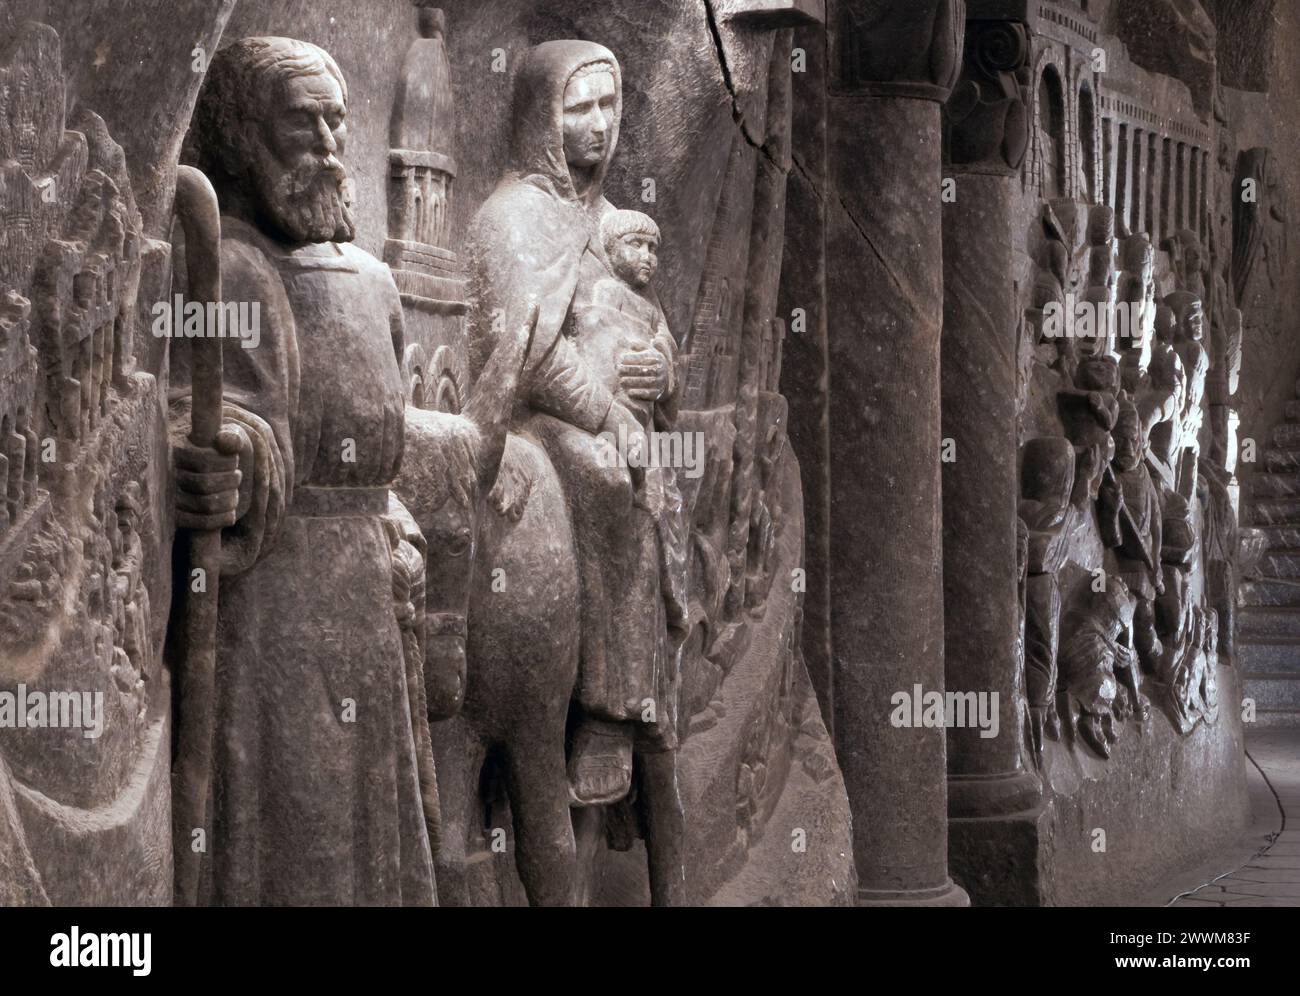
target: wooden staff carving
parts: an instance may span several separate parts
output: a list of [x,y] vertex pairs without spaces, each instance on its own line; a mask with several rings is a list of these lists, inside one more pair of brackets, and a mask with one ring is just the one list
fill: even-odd
[[[174,903],[185,906],[198,905],[210,830],[210,814],[215,707],[215,683],[221,529],[191,531],[189,535],[190,569],[203,571],[204,591],[187,591],[183,621],[184,661],[177,677],[180,692],[173,776]],[[221,302],[220,217],[216,193],[203,172],[187,166],[178,166],[175,209],[185,235],[188,299],[206,305]],[[212,449],[223,424],[223,339],[216,334],[187,340],[192,351],[192,399],[190,444]],[[194,850],[193,831],[203,829],[203,850]]]

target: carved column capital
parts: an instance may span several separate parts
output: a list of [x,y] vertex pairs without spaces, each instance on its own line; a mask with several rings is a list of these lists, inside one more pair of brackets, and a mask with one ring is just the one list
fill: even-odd
[[971,20],[966,26],[961,76],[944,106],[945,164],[963,171],[1012,174],[1020,169],[1029,141],[1029,123],[1024,94],[1031,48],[1027,24],[1017,20]]
[[830,5],[827,22],[833,26],[836,61],[835,86],[844,91],[945,102],[960,73],[966,10],[965,0],[839,0]]

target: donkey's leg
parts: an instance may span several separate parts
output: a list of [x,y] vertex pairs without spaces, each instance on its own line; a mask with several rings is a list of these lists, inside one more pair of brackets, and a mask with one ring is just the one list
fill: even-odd
[[434,864],[440,904],[450,906],[474,905],[472,891],[468,878],[471,853],[479,846],[478,836],[481,832],[483,807],[479,792],[479,776],[486,754],[486,748],[475,727],[464,715],[429,723],[436,768],[443,823],[442,846]]
[[518,872],[532,906],[568,906],[576,903],[576,846],[569,810],[569,785],[565,768],[563,717],[556,724],[552,716],[551,721],[536,725],[536,720],[520,722],[506,744],[506,774],[515,830],[515,858]]
[[636,762],[639,797],[637,803],[644,823],[652,906],[687,906],[684,847],[685,843],[684,813],[679,791],[676,749],[637,752]]

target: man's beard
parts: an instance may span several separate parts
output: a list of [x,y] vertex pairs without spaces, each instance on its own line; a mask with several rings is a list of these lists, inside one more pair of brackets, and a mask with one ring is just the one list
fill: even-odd
[[345,192],[347,178],[343,165],[332,155],[323,161],[315,156],[303,159],[297,166],[287,168],[264,151],[257,172],[257,187],[262,209],[282,232],[295,242],[349,242],[355,237],[355,223],[350,201]]

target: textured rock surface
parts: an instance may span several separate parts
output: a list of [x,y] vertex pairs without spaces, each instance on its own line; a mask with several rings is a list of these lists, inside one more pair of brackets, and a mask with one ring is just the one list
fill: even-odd
[[[24,904],[271,902],[626,905],[1093,904],[1132,898],[1231,839],[1244,821],[1243,728],[1294,721],[1300,563],[1300,342],[1289,330],[1300,296],[1290,221],[1300,192],[1296,5],[1232,0],[529,0],[205,1],[11,0],[0,13],[0,902]],[[259,306],[259,344],[225,343],[224,409],[202,388],[211,344],[157,333],[154,305],[214,294],[218,262],[227,303]],[[668,440],[668,468],[628,466],[628,439]],[[209,448],[224,413],[244,460]],[[320,49],[273,43],[216,51],[253,35],[297,38]],[[258,74],[287,57],[302,63],[275,86]]]

